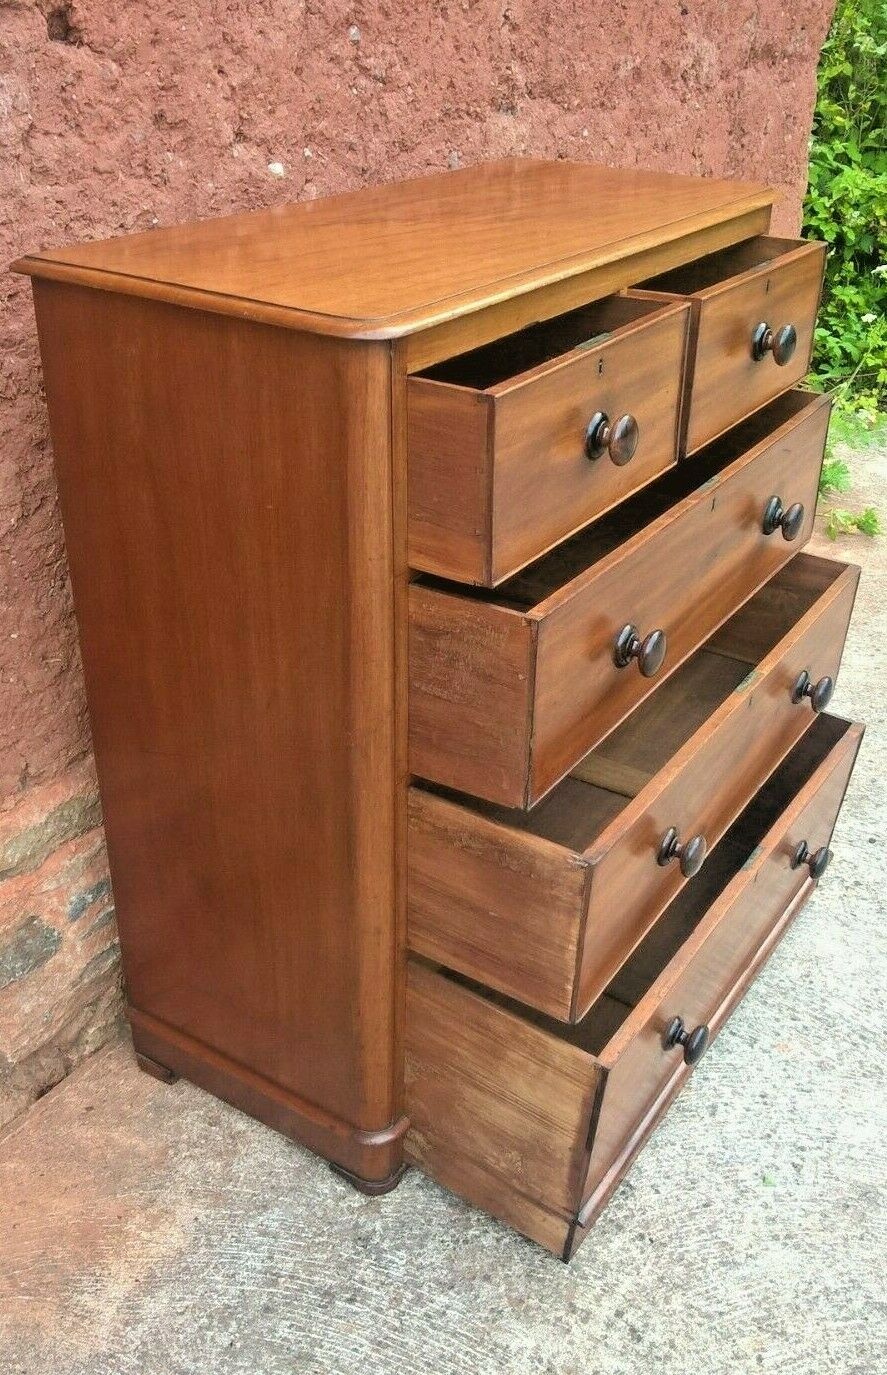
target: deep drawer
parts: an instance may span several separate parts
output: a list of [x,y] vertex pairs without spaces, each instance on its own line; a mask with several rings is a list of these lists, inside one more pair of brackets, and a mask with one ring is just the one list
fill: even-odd
[[409,590],[410,770],[421,778],[510,807],[533,806],[807,541],[811,532],[829,408],[826,398],[789,392],[740,427],[490,594],[422,578]]
[[[696,867],[827,702],[836,678],[859,576],[858,568],[799,553],[536,808],[527,814],[413,786],[410,792],[408,843],[408,942],[411,949],[558,1018],[574,1022],[586,1012],[683,884],[701,881]],[[673,830],[685,853],[664,863],[663,844]]]
[[690,306],[634,297],[629,294],[600,301],[564,316],[540,323],[408,379],[408,441],[409,562],[412,567],[459,581],[492,587],[659,475],[676,462],[680,403]]
[[809,367],[825,259],[825,244],[759,236],[660,276],[646,285],[658,291],[690,300],[693,312],[682,449],[691,453],[804,377]]
[[578,1027],[568,1027],[417,961],[410,963],[406,1025],[407,1153],[433,1177],[565,1257],[571,1255],[688,1073],[695,1055],[717,1032],[814,886],[813,870],[821,867],[862,736],[862,727],[821,715],[726,834],[705,868],[705,881],[684,889]]

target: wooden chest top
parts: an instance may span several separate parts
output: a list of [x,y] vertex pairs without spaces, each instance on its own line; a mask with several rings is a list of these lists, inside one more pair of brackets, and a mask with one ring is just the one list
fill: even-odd
[[[680,264],[699,253],[694,236],[773,203],[773,190],[753,184],[557,161],[513,159],[361,190],[325,199],[181,225],[28,255],[14,266],[32,275],[76,282],[341,337],[386,338],[412,333],[556,282],[624,262],[626,286],[632,280],[631,260],[654,244],[660,251],[658,267]],[[603,291],[614,289],[611,274]]]

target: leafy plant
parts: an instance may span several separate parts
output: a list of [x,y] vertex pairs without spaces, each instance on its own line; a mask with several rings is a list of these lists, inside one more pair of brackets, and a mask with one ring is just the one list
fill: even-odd
[[[845,492],[852,486],[847,463],[835,456],[835,444],[842,441],[858,449],[887,434],[887,262],[887,84],[882,76],[887,62],[887,3],[883,0],[839,0],[834,20],[822,52],[810,152],[809,186],[804,213],[804,235],[827,241],[828,249],[823,297],[815,337],[811,386],[833,393],[834,406],[829,448],[820,488],[822,494]],[[871,508],[857,515],[841,509],[829,512],[826,529],[831,539],[848,532],[879,533],[877,513]]]
[[849,467],[844,460],[837,458],[827,458],[822,467],[819,484],[820,495],[826,495],[832,492],[845,492],[849,490],[851,483]]
[[887,60],[887,4],[882,0],[839,0],[831,30],[822,51],[810,151],[809,183],[804,215],[804,235],[823,239],[829,244],[823,298],[815,339],[813,374],[825,388],[836,389],[839,407],[848,402],[853,410],[879,411],[887,398],[887,209],[887,84],[883,75]]
[[831,540],[836,540],[839,535],[859,532],[869,536],[874,536],[882,533],[879,517],[875,508],[869,507],[859,513],[855,513],[837,508],[829,510],[824,531]]

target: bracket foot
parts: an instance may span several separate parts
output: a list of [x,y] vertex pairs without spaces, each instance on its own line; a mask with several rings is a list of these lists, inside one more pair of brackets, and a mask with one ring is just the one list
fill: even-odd
[[135,1053],[138,1066],[142,1071],[167,1084],[174,1084],[180,1076],[174,1071],[169,1069],[137,1051]]

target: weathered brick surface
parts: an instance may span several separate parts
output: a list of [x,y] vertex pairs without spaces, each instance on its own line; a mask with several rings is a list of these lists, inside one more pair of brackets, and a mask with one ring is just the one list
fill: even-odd
[[[770,180],[786,193],[775,223],[785,231],[797,227],[817,58],[834,0],[799,0],[789,8],[758,0],[688,0],[658,4],[609,0],[426,1],[415,6],[368,0],[152,0],[151,5],[113,5],[104,0],[0,0],[0,268],[24,250],[347,189],[370,182],[511,154],[556,156]],[[0,808],[17,809],[35,789],[56,782],[88,755],[89,737],[52,471],[28,284],[5,274],[0,335]],[[12,989],[68,979],[74,1001],[73,937],[67,935],[57,952]],[[46,856],[69,820],[33,815],[34,835],[12,840],[13,852],[43,842]],[[42,1016],[37,994],[18,1005],[18,1017]],[[19,919],[46,914],[23,907]]]
[[113,1027],[121,1010],[119,964],[113,903],[92,761],[86,759],[54,782],[29,789],[13,807],[0,814],[0,1126],[61,1077],[87,1052],[99,1045]]

